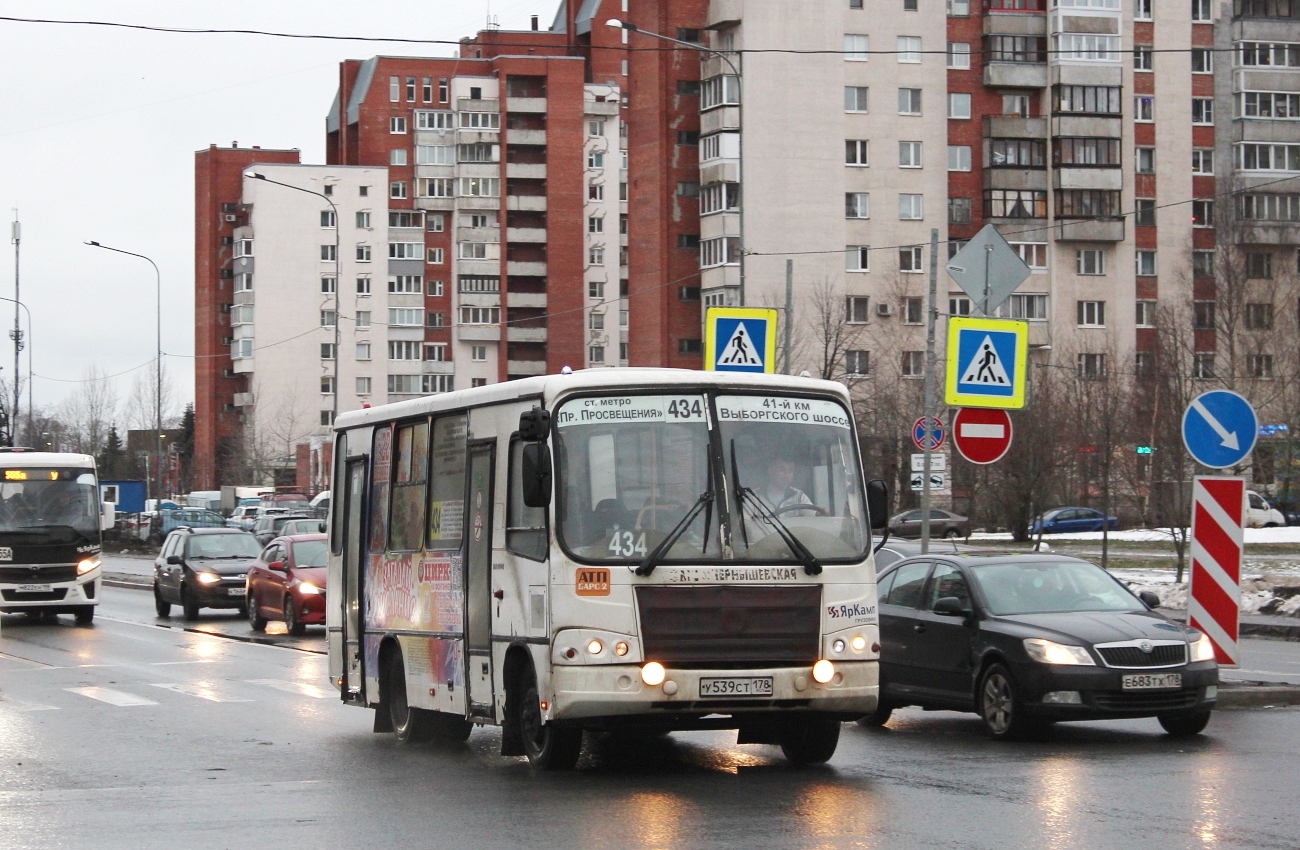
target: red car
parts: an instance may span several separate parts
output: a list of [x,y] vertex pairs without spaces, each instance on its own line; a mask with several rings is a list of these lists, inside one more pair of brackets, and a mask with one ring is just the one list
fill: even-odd
[[247,607],[250,626],[256,631],[264,631],[269,619],[284,620],[289,634],[297,636],[304,634],[307,625],[325,623],[325,590],[327,570],[328,546],[326,534],[300,534],[274,538],[247,572]]

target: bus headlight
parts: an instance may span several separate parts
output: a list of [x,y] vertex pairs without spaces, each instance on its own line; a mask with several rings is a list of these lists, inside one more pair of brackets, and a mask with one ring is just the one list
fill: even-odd
[[629,648],[628,644],[623,641],[618,641],[614,647],[614,654],[620,657],[627,655]]
[[824,659],[820,659],[813,665],[812,672],[812,676],[815,681],[821,684],[829,683],[834,677],[835,673],[833,664],[828,660]]
[[666,677],[666,671],[663,665],[658,662],[651,661],[642,666],[641,672],[641,676],[644,683],[649,686],[655,687],[663,683]]
[[586,648],[588,653],[592,655],[599,655],[603,650],[603,645],[601,641],[597,639],[593,639],[588,642]]
[[220,582],[221,577],[216,574],[209,572],[205,572],[197,574],[197,579],[200,583],[210,585]]
[[863,652],[866,646],[866,638],[862,635],[854,635],[851,639],[850,644],[854,652]]
[[88,558],[80,561],[77,565],[77,575],[84,575],[101,566],[101,561],[96,558]]

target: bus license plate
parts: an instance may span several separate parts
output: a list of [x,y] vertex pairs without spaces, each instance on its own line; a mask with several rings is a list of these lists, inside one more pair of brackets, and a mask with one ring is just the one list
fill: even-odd
[[701,698],[712,697],[747,696],[760,697],[773,695],[773,677],[759,677],[701,678],[699,685],[699,694]]
[[1167,674],[1142,674],[1126,675],[1122,677],[1122,689],[1127,690],[1150,689],[1182,688],[1181,673],[1169,673]]
[[11,547],[0,547],[0,561],[13,561],[13,552]]
[[14,587],[13,590],[16,593],[48,593],[52,592],[52,586],[49,584],[27,584]]

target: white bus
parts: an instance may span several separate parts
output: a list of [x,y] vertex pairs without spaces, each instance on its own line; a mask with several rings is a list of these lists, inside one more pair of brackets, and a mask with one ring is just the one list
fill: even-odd
[[79,625],[90,625],[99,602],[101,585],[101,532],[106,519],[100,498],[94,458],[83,454],[41,452],[23,448],[0,448],[0,611],[7,613],[22,612],[34,617],[74,614]]
[[578,760],[583,730],[736,729],[739,743],[778,743],[792,762],[824,762],[834,754],[841,721],[862,717],[877,706],[879,641],[870,526],[884,527],[888,496],[882,482],[864,482],[849,399],[843,385],[812,379],[675,370],[619,369],[528,378],[342,414],[336,424],[327,615],[330,674],[346,703],[375,709],[375,731],[393,731],[400,741],[465,740],[474,724],[501,725],[503,755],[524,755],[539,769],[567,769]]

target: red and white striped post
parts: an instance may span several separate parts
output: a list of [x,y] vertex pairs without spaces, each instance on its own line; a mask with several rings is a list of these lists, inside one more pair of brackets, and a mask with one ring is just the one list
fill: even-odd
[[1240,599],[1240,571],[1243,549],[1243,524],[1245,509],[1245,483],[1242,477],[1207,477],[1194,478],[1192,519],[1191,566],[1188,608],[1190,624],[1207,634],[1213,643],[1218,664],[1235,667],[1238,662],[1238,634]]

